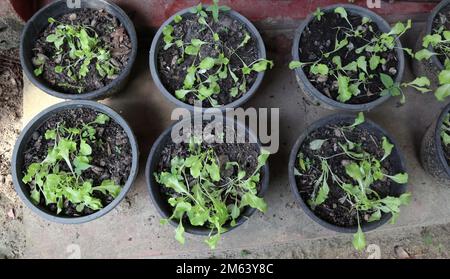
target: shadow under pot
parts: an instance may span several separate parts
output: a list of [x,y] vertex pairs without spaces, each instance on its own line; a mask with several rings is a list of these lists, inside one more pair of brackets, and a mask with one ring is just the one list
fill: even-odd
[[55,1],[38,11],[27,23],[23,31],[20,46],[20,56],[22,67],[29,80],[40,89],[49,94],[58,98],[75,100],[82,99],[97,100],[109,97],[123,89],[128,81],[137,53],[138,43],[134,25],[123,10],[114,4],[101,0],[80,0],[80,8],[73,9],[68,7],[67,1]]
[[182,10],[171,17],[161,26],[156,34],[151,46],[149,58],[150,68],[152,78],[158,88],[166,98],[177,106],[191,110],[196,106],[200,106],[204,109],[215,107],[223,110],[242,106],[254,95],[262,82],[265,70],[274,66],[271,61],[266,60],[266,52],[264,43],[258,31],[250,21],[239,13],[224,6],[216,7],[219,11],[217,18],[211,11],[215,6],[204,6],[200,5]]
[[[450,28],[450,0],[445,0],[435,7],[428,17],[425,29],[419,34],[415,47],[416,59],[413,59],[413,71],[416,77],[425,76],[431,81],[431,88],[438,99],[442,100],[449,95],[446,91],[448,91],[446,84],[450,84],[450,79],[446,78],[445,73],[440,79],[440,74],[445,70],[446,58],[449,55],[448,50],[448,42],[446,42]],[[442,84],[443,86],[440,90],[436,91]],[[439,82],[442,78],[442,83]]]
[[342,233],[354,233],[353,246],[360,251],[365,248],[365,239],[364,232],[373,230],[384,224],[391,218],[394,223],[399,213],[399,207],[408,203],[411,195],[405,192],[408,178],[402,157],[393,140],[384,130],[371,121],[365,120],[361,112],[356,119],[354,115],[339,114],[330,116],[322,119],[309,126],[296,142],[290,154],[289,167],[289,181],[293,192],[300,206],[311,219],[328,229]]
[[[207,136],[206,131],[222,121],[218,120],[199,122],[195,129],[185,130],[180,135],[180,127],[192,127],[192,119],[186,119],[175,124],[162,133],[153,146],[149,155],[146,168],[146,177],[151,199],[162,217],[161,223],[169,223],[176,227],[175,234],[175,239],[181,243],[185,242],[184,232],[192,234],[205,236],[205,241],[213,250],[221,239],[221,235],[243,224],[256,210],[264,212],[268,209],[263,197],[269,186],[269,178],[268,153],[262,149],[255,135],[246,127],[233,119],[227,119],[227,124],[223,123],[224,129],[216,130]],[[203,126],[204,131],[203,137],[198,132],[198,126]],[[246,135],[246,140],[235,141],[242,135]],[[221,143],[225,138],[227,143]],[[171,134],[176,135],[173,139]]]
[[296,79],[301,89],[312,103],[333,110],[339,110],[356,112],[361,111],[368,111],[380,105],[389,99],[390,95],[400,95],[400,91],[391,90],[394,84],[402,82],[404,67],[404,55],[400,41],[397,36],[401,35],[399,31],[407,29],[405,25],[390,34],[391,28],[385,20],[370,10],[353,5],[340,4],[326,7],[310,15],[300,26],[295,33],[292,50],[293,61],[289,64],[290,68],[295,70]]
[[77,224],[91,221],[104,215],[116,207],[125,196],[134,182],[138,168],[138,146],[132,131],[123,118],[109,107],[92,101],[72,101],[58,104],[46,109],[35,117],[23,130],[15,146],[12,161],[12,174],[16,191],[25,204],[36,214],[50,221],[67,224]]
[[449,168],[450,157],[450,105],[447,105],[440,115],[438,119],[436,119],[428,129],[422,141],[421,150],[421,159],[422,165],[428,174],[432,175],[441,185],[450,186],[450,166]]

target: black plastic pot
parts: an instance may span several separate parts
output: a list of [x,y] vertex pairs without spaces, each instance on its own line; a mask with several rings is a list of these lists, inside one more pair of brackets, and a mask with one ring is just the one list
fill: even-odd
[[[425,60],[419,61],[413,58],[413,65],[412,69],[416,77],[424,76],[428,77],[431,82],[431,88],[436,90],[439,84],[438,79],[439,73],[445,68],[440,61],[437,56],[432,56],[429,60]],[[423,49],[423,38],[427,35],[432,33],[433,22],[435,18],[441,10],[450,4],[450,0],[443,0],[440,4],[435,7],[429,16],[427,20],[426,28],[422,31],[418,37],[415,47],[414,51],[417,52]],[[430,43],[428,50],[434,53],[434,49]]]
[[438,119],[436,119],[428,129],[426,133],[423,138],[421,148],[421,161],[423,168],[441,184],[448,186],[450,185],[450,168],[446,160],[440,134],[444,119],[446,114],[450,112],[450,103],[443,110]]
[[59,0],[51,3],[40,10],[27,22],[22,34],[20,46],[20,58],[22,67],[29,80],[36,86],[43,91],[51,95],[62,99],[81,100],[98,100],[107,98],[122,90],[128,81],[137,54],[138,44],[135,28],[132,22],[123,10],[116,5],[103,0],[80,0],[81,8],[98,9],[103,9],[116,17],[122,23],[128,34],[132,44],[132,48],[127,65],[122,71],[117,78],[104,87],[94,91],[81,94],[70,94],[58,91],[52,88],[41,78],[34,75],[34,68],[32,62],[33,55],[32,51],[35,42],[42,32],[48,25],[48,18],[52,17],[56,18],[63,15],[77,11],[67,7],[67,1]]
[[[314,87],[307,77],[302,68],[296,68],[295,73],[298,84],[307,97],[311,100],[313,104],[319,105],[332,110],[338,110],[354,112],[365,111],[371,110],[388,100],[390,96],[383,96],[371,102],[363,104],[348,104],[339,102],[326,96]],[[391,29],[390,25],[380,16],[369,10],[358,6],[347,4],[337,4],[320,9],[324,12],[331,12],[338,7],[343,7],[348,11],[355,14],[372,19],[373,22],[376,23],[382,32],[389,32]],[[295,33],[292,50],[292,54],[293,60],[299,61],[299,48],[300,40],[304,30],[314,18],[314,14],[310,14],[301,24]],[[405,59],[400,40],[396,39],[396,51],[398,59],[398,73],[395,81],[400,82],[402,81],[405,64]]]
[[[355,233],[358,228],[357,226],[351,227],[342,227],[328,222],[318,217],[310,208],[300,195],[294,170],[297,160],[298,153],[305,139],[314,131],[324,126],[336,124],[344,122],[353,123],[356,116],[349,114],[336,114],[321,119],[309,126],[299,137],[291,150],[289,162],[289,183],[297,201],[303,210],[312,220],[326,228],[341,233]],[[366,121],[359,126],[371,131],[375,135],[380,137],[385,136],[394,146],[394,147],[390,156],[393,158],[395,173],[405,172],[405,166],[404,161],[395,141],[385,130],[370,120],[366,119]],[[384,214],[380,220],[369,223],[364,223],[361,227],[363,231],[371,231],[385,224],[392,217],[391,214]],[[406,192],[407,185],[395,184],[391,189],[390,196],[399,196]]]
[[[162,186],[155,181],[154,172],[155,172],[160,159],[161,153],[165,146],[172,140],[171,135],[172,128],[179,123],[183,123],[185,121],[192,122],[192,119],[186,119],[179,122],[175,123],[163,132],[153,145],[148,158],[145,172],[148,189],[153,203],[162,217],[163,218],[168,218],[172,215],[173,209],[168,203],[167,198],[160,190]],[[258,195],[259,197],[263,197],[269,186],[269,164],[267,163],[261,170],[261,186]],[[236,221],[236,226],[225,226],[227,232],[236,228],[244,223],[257,210],[253,208],[247,207],[242,213]],[[191,234],[200,235],[208,235],[212,230],[206,227],[199,227],[193,226],[189,223],[183,223],[186,232]],[[246,134],[252,142],[257,141],[259,146],[261,146],[254,133],[241,123],[238,121],[232,119],[228,119],[229,123],[235,123],[236,130],[245,129]],[[171,224],[176,227],[178,226],[178,221],[170,220]]]
[[[178,107],[194,110],[194,106],[186,103],[176,98],[173,94],[168,91],[162,83],[159,75],[157,62],[160,47],[163,42],[163,38],[162,34],[164,27],[172,23],[176,15],[183,16],[190,13],[190,8],[182,10],[172,16],[164,22],[157,32],[153,40],[150,51],[149,59],[151,76],[156,85],[163,96]],[[223,12],[240,21],[244,25],[245,25],[252,37],[256,39],[259,51],[259,59],[266,59],[266,51],[264,43],[260,34],[254,25],[246,18],[239,13],[233,10]],[[223,111],[229,108],[241,107],[245,103],[254,95],[261,84],[265,74],[264,72],[260,72],[251,88],[240,98],[229,104],[219,107]],[[203,108],[204,112],[209,108]],[[203,6],[207,8],[207,5]]]
[[[138,159],[139,155],[137,142],[133,133],[130,127],[127,123],[120,115],[110,108],[102,104],[92,101],[70,101],[57,104],[46,109],[40,113],[29,122],[20,135],[15,145],[11,164],[13,180],[16,191],[22,200],[33,212],[49,221],[66,224],[78,224],[88,222],[98,218],[108,213],[120,203],[126,195],[135,180],[138,170]],[[118,197],[105,207],[98,211],[90,215],[78,217],[59,216],[44,207],[34,204],[31,200],[29,193],[29,187],[22,182],[23,174],[22,173],[25,149],[33,134],[40,126],[56,113],[77,108],[89,108],[107,115],[124,129],[128,137],[132,152],[132,164],[129,177],[121,191]]]

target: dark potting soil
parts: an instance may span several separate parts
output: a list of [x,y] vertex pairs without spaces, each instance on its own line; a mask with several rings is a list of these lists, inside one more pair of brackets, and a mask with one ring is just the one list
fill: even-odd
[[[319,22],[315,17],[305,29],[301,37],[300,42],[299,56],[301,62],[314,62],[321,58],[323,53],[327,53],[334,50],[336,39],[340,41],[345,37],[342,31],[338,31],[337,27],[344,27],[349,28],[347,21],[334,12],[326,12]],[[381,91],[385,88],[378,74],[383,73],[389,75],[395,80],[398,69],[398,59],[394,50],[377,54],[386,60],[386,65],[379,65],[377,69],[373,70],[367,67],[368,74],[373,76],[365,88],[362,84],[359,88],[361,92],[358,96],[354,96],[345,103],[350,104],[363,104],[371,102],[381,97]],[[361,56],[366,56],[367,63],[373,54],[365,51],[358,55],[355,50],[365,45],[373,38],[383,33],[374,22],[370,22],[364,26],[372,26],[374,33],[372,33],[367,29],[362,38],[348,37],[349,45],[332,54],[327,58],[323,58],[320,63],[325,64],[331,69],[336,68],[331,59],[335,56],[340,56],[343,67],[356,60]],[[337,101],[338,93],[338,88],[337,79],[332,75],[326,77],[310,73],[311,65],[307,65],[303,69],[307,77],[316,89],[326,96]],[[362,17],[347,10],[349,20],[354,27],[362,24]],[[347,71],[347,75],[352,79],[358,79],[358,72]]]
[[[94,186],[100,185],[103,180],[112,180],[119,185],[123,186],[128,179],[131,169],[132,163],[131,146],[129,142],[128,137],[123,128],[112,119],[103,125],[94,124],[90,125],[96,129],[96,144],[89,140],[86,142],[92,147],[92,159],[90,163],[93,166],[87,170],[83,171],[82,176],[83,180],[92,180]],[[99,112],[92,109],[84,108],[76,108],[62,111],[54,114],[33,133],[24,154],[24,165],[22,171],[25,173],[28,167],[33,163],[41,162],[46,158],[48,151],[53,145],[54,141],[45,139],[44,135],[47,130],[55,129],[57,125],[63,123],[67,127],[79,127],[80,125],[89,123],[95,120]],[[71,202],[65,200],[63,206],[63,211],[58,215],[66,215],[72,217],[88,215],[95,212],[86,206],[83,212],[79,213]],[[115,199],[109,195],[105,195],[98,191],[94,191],[93,196],[101,200],[104,207]],[[51,203],[48,207],[51,211],[56,213],[56,205]],[[61,170],[70,171],[65,163],[60,163]],[[46,207],[43,195],[41,195],[41,199],[40,206]]]
[[[216,24],[208,11],[208,17],[206,21],[214,32],[219,34],[220,41],[214,42],[213,33],[206,27],[198,23],[196,15],[192,14],[183,15],[183,19],[178,23],[173,22],[172,25],[174,27],[173,38],[182,38],[184,43],[190,43],[192,39],[199,39],[208,43],[202,46],[197,59],[190,55],[185,55],[183,63],[178,64],[177,61],[183,54],[183,50],[175,46],[164,51],[164,43],[161,38],[158,48],[157,66],[163,86],[174,95],[176,90],[182,89],[187,70],[195,61],[198,62],[207,57],[217,58],[221,52],[230,60],[229,65],[231,69],[242,82],[243,75],[241,69],[243,65],[239,57],[248,65],[259,59],[259,51],[257,41],[243,23],[223,12],[219,13],[219,20]],[[220,88],[220,93],[214,96],[217,100],[219,105],[226,105],[240,98],[244,93],[240,92],[235,98],[230,95],[231,88],[238,86],[229,73],[227,78],[218,81]],[[255,81],[257,76],[256,72],[252,71],[246,78],[247,90],[251,88]],[[236,50],[244,39],[246,33],[250,34],[251,38],[244,47],[239,48],[236,52],[237,55],[230,56],[235,48]],[[193,105],[196,97],[191,94],[187,94],[185,103]],[[216,66],[205,74],[202,80],[206,80],[208,74],[214,74],[219,68]],[[203,107],[211,107],[211,105],[207,100],[203,102]]]
[[[450,30],[450,5],[447,5],[437,14],[433,21],[432,27],[432,31],[433,35],[441,26],[444,26],[444,30]],[[442,64],[443,65],[445,65],[446,55],[437,55],[438,58]],[[436,51],[439,53],[446,53],[446,51],[437,49]],[[447,53],[447,55],[450,55],[450,54]]]
[[[319,156],[327,158],[342,152],[338,143],[346,144],[344,136],[336,128],[353,124],[344,122],[322,127],[310,133],[301,146],[299,152],[304,154],[304,158],[309,158],[311,161],[311,168],[303,176],[296,176],[296,182],[301,196],[307,205],[313,194],[315,183],[321,175],[321,161],[314,156]],[[338,185],[333,183],[331,176],[327,182],[329,186],[329,193],[327,198],[324,203],[315,207],[310,207],[316,216],[332,224],[342,227],[350,227],[357,226],[357,212],[352,207],[348,200],[342,200],[346,195],[345,191]],[[358,126],[352,130],[344,132],[347,139],[353,142],[362,144],[362,149],[376,157],[379,160],[383,157],[384,153],[382,146],[382,137],[379,137],[365,128]],[[355,185],[355,182],[346,173],[344,164],[353,160],[346,155],[341,155],[329,159],[328,162],[334,174],[341,178],[343,182]],[[378,193],[381,198],[391,195],[391,187],[397,185],[388,179],[376,181],[371,185],[371,189]],[[402,171],[396,167],[391,158],[392,155],[380,163],[387,174],[395,174]],[[317,139],[327,139],[319,150],[314,151],[309,148],[311,142]],[[363,225],[367,220],[370,215],[363,212],[360,216]],[[299,159],[297,159],[296,166],[299,166]]]
[[[260,150],[258,144],[248,143],[231,144],[231,143],[210,143],[203,142],[201,145],[203,150],[214,149],[217,156],[220,169],[221,180],[215,184],[217,188],[227,183],[230,177],[236,177],[238,170],[236,166],[227,170],[226,167],[227,162],[237,162],[241,169],[245,171],[247,175],[246,178],[250,175],[254,173],[258,165],[258,157],[260,154]],[[157,173],[166,172],[171,172],[171,160],[176,157],[182,158],[186,158],[190,155],[189,148],[189,144],[183,143],[174,143],[170,140],[164,147],[161,152],[160,158],[156,170]],[[160,190],[163,196],[167,196],[167,200],[171,197],[177,197],[177,193],[170,189],[161,185]],[[195,180],[188,171],[186,175],[189,183],[193,183]],[[230,199],[224,201],[227,205],[234,204],[235,200],[230,198]],[[261,173],[261,180],[256,186],[259,192],[261,186],[261,181],[263,181],[263,173]]]
[[[58,24],[49,24],[37,40],[33,49],[34,58],[39,54],[45,55],[46,59],[43,73],[40,77],[51,87],[62,92],[70,94],[79,94],[79,88],[81,88],[81,93],[91,92],[106,86],[119,76],[121,72],[127,65],[132,48],[131,40],[125,28],[117,18],[104,10],[82,9],[78,9],[73,12],[54,19],[62,23],[74,25],[81,25],[87,28],[90,36],[94,35],[93,30],[98,34],[102,47],[110,51],[111,58],[110,63],[120,70],[114,76],[106,77],[102,77],[96,69],[96,59],[92,60],[89,66],[89,71],[86,77],[76,81],[67,75],[67,71],[60,73],[54,72],[57,65],[67,66],[75,63],[69,58],[68,53],[70,49],[67,43],[64,43],[63,47],[65,51],[62,55],[56,55],[57,51],[53,43],[46,42],[47,36],[53,33]],[[73,73],[78,73],[82,63],[77,64]]]

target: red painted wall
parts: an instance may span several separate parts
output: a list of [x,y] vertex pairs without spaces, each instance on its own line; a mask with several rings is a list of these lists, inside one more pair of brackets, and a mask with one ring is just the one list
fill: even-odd
[[[348,3],[348,0],[222,0],[221,4],[229,6],[241,13],[252,21],[258,21],[270,19],[302,19],[317,8],[333,4],[342,3]],[[130,14],[137,25],[142,25],[150,27],[156,27],[173,14],[181,9],[195,5],[200,1],[196,0],[111,0],[118,4]],[[436,5],[435,1],[418,2],[406,1],[395,1],[392,3],[382,2],[381,8],[372,10],[382,15],[410,15],[429,12]],[[26,19],[32,14],[35,9],[52,1],[50,0],[9,0],[19,14]],[[355,4],[365,7],[367,7],[367,0],[356,0]],[[200,0],[204,3],[211,3],[211,0]],[[2,2],[9,1],[7,0],[0,0],[0,8]]]

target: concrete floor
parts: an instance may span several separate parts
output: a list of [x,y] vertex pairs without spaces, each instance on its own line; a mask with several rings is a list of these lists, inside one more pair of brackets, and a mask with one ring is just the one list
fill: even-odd
[[[147,54],[144,50],[138,57],[132,80],[124,92],[104,102],[120,112],[128,120],[138,137],[141,155],[141,172],[126,199],[113,211],[101,219],[82,225],[62,225],[50,223],[38,217],[26,208],[23,221],[26,233],[25,258],[37,257],[64,258],[68,257],[99,258],[205,257],[211,255],[202,238],[188,235],[185,246],[178,245],[173,236],[174,227],[159,225],[159,216],[148,195],[144,177],[144,164],[153,142],[170,123],[170,114],[174,106],[160,94],[151,79],[147,61]],[[296,203],[288,185],[287,166],[290,148],[305,127],[324,116],[334,112],[307,105],[292,73],[286,66],[290,59],[290,42],[293,32],[290,28],[263,32],[269,51],[269,58],[275,61],[276,67],[267,73],[263,85],[247,106],[280,108],[280,151],[270,158],[271,172],[270,189],[266,196],[270,210],[264,215],[257,213],[240,228],[226,234],[213,255],[221,258],[227,255],[246,256],[239,251],[261,251],[258,257],[345,257],[354,252],[351,247],[351,236],[342,236],[321,227],[306,216]],[[368,244],[381,240],[391,241],[393,235],[407,235],[418,228],[450,223],[450,187],[438,186],[423,170],[418,159],[421,139],[427,127],[439,113],[446,103],[440,103],[431,95],[420,95],[412,91],[407,91],[407,105],[398,108],[396,104],[398,100],[392,99],[365,116],[378,123],[394,136],[405,156],[410,177],[409,189],[414,197],[409,207],[403,207],[397,225],[386,225],[367,235]],[[46,95],[27,82],[24,94],[25,122],[42,109],[58,101]],[[419,29],[424,25],[417,24],[405,40],[405,47],[413,47]],[[324,242],[335,248],[330,253],[314,254],[310,250]],[[286,247],[295,251],[300,246],[303,254],[267,253],[263,251],[285,251]],[[412,80],[409,63],[404,76],[405,81]],[[448,250],[448,232],[441,235],[446,241]],[[336,239],[340,239],[341,248],[337,248]]]

